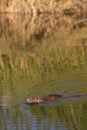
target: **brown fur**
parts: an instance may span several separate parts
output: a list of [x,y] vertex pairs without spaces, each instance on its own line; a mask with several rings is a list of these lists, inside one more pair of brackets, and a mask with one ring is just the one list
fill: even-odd
[[52,94],[42,97],[34,97],[27,99],[27,104],[35,104],[42,103],[46,101],[51,101],[56,100],[62,97],[64,95],[58,94]]
[[60,98],[61,97],[63,96],[60,94],[61,95],[57,94],[51,94],[49,95],[48,95],[42,98],[46,101],[55,100],[56,100]]

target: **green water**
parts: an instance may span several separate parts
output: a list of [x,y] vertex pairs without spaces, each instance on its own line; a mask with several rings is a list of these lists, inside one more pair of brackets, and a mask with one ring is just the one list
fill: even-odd
[[[0,24],[0,130],[87,130],[87,124],[86,122],[87,118],[87,104],[86,106],[87,100],[87,27],[79,28],[72,30],[73,19],[65,18],[59,19],[59,21],[53,17],[45,21],[45,20],[42,21],[43,16],[38,18],[34,18],[26,17],[18,15],[1,15]],[[44,96],[53,93],[59,93],[63,94],[64,91],[67,91],[64,96],[66,97],[70,96],[70,98],[63,98],[55,102],[54,102],[32,106],[25,104],[26,98],[34,96]],[[76,95],[81,95],[77,98]],[[69,24],[71,19],[71,25]]]

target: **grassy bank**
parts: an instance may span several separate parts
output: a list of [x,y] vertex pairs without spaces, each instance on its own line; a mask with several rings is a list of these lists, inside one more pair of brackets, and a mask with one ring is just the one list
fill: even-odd
[[0,8],[1,12],[12,13],[29,13],[34,15],[44,13],[49,13],[47,14],[52,13],[50,14],[57,13],[64,13],[70,15],[68,14],[72,15],[74,13],[78,13],[85,12],[86,14],[87,5],[86,7],[87,3],[85,0],[72,0],[74,1],[70,0],[47,0],[49,1],[43,0],[31,0],[33,1],[29,0],[5,0],[7,1],[2,1],[0,4],[1,7]]
[[[53,37],[50,37],[53,35],[46,37],[45,36],[46,34],[50,35],[51,31],[51,29],[49,33],[47,33],[47,30],[43,35],[39,33],[36,33],[36,30],[39,30],[38,26],[43,29],[42,24],[38,22],[38,24],[29,20],[27,25],[26,26],[25,21],[22,20],[22,22],[16,18],[16,20],[15,20],[11,23],[10,19],[6,19],[2,21],[0,43],[1,43],[0,50],[0,77],[1,81],[7,82],[11,77],[20,77],[21,75],[25,75],[31,80],[29,81],[37,80],[48,79],[49,76],[49,80],[54,77],[58,75],[58,77],[66,76],[68,73],[68,75],[72,75],[75,73],[81,72],[82,73],[87,72],[87,43],[87,27],[75,30],[70,33],[62,24],[63,28],[58,26],[58,29]],[[49,23],[44,24],[44,29],[50,27],[50,23],[53,21],[49,19]],[[1,79],[6,78],[3,80]],[[53,26],[52,29],[53,31]]]

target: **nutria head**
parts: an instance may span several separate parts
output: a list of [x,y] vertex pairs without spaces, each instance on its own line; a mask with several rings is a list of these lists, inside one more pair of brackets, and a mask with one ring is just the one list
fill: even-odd
[[26,103],[30,104],[29,103],[32,101],[30,99],[26,99]]
[[26,101],[28,104],[33,103],[39,103],[45,101],[41,98],[37,97],[34,97],[26,99]]

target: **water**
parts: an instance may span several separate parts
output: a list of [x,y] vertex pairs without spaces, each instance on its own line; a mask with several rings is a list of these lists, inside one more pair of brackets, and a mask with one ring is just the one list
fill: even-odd
[[[1,15],[0,18],[0,130],[87,130],[87,69],[87,28],[85,24],[83,28],[77,25],[75,29],[73,27],[78,19],[67,17],[60,17],[51,16],[49,17],[41,15],[41,16],[33,18],[29,16],[11,15]],[[59,100],[40,104],[36,105],[27,105],[25,102],[27,97],[38,96],[44,96],[52,93],[61,94],[65,96]],[[65,94],[64,91],[68,91]]]

